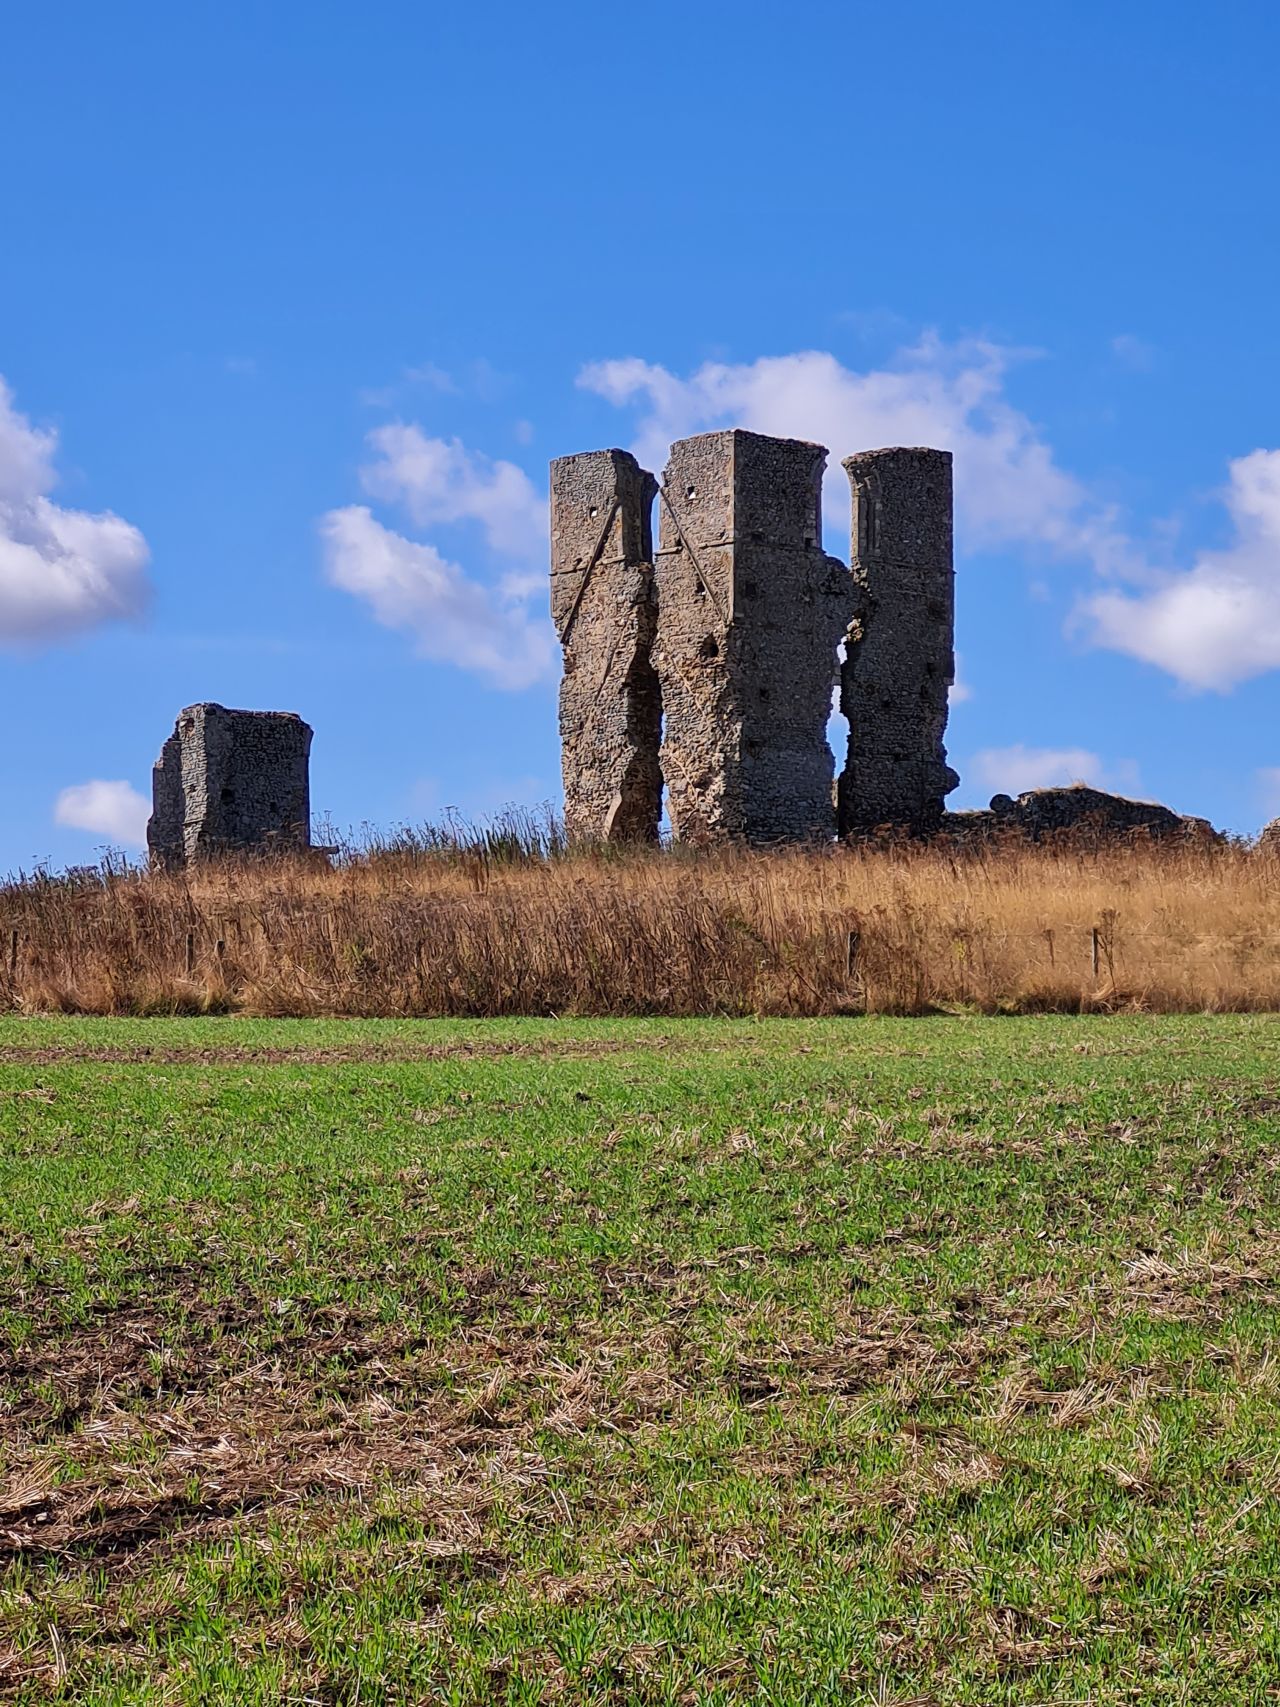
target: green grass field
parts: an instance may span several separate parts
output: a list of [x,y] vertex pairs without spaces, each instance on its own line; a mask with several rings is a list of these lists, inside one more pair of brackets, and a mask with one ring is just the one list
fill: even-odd
[[1246,1703],[1280,1699],[1280,1021],[1258,1017],[797,1022],[0,1022],[0,1698],[34,1702],[362,1703]]

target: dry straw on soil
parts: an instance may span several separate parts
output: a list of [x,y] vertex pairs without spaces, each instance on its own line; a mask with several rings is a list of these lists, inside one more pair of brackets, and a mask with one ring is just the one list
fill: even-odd
[[992,1011],[1280,1009],[1280,858],[1239,844],[1122,842],[1033,845],[1017,840],[978,846],[887,844],[774,852],[563,849],[554,830],[525,822],[484,834],[428,832],[343,852],[337,860],[225,862],[173,877],[108,865],[55,878],[43,873],[0,888],[0,1001],[16,1010],[116,1014],[238,1010],[273,1015],[741,1014],[922,1013],[954,1005]]

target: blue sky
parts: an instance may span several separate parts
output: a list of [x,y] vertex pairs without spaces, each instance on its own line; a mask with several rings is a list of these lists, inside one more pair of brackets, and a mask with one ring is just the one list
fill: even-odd
[[1274,102],[1280,11],[1272,4],[832,4],[480,5],[11,7],[0,55],[0,136],[5,214],[0,277],[0,714],[6,731],[0,869],[78,862],[138,834],[152,762],[181,705],[197,700],[300,711],[314,726],[313,804],[345,827],[557,798],[556,649],[546,619],[545,466],[553,455],[618,443],[656,462],[670,437],[731,423],[819,439],[832,449],[828,546],[848,550],[841,456],[873,443],[934,442],[957,454],[959,683],[947,741],[967,805],[1003,788],[1081,777],[1251,831],[1280,807],[1280,322],[1276,309],[1280,149]]

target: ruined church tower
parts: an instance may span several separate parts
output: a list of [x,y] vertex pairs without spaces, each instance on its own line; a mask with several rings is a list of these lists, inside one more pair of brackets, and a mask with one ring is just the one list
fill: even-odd
[[960,780],[947,763],[943,740],[954,673],[954,609],[952,457],[949,452],[923,448],[894,448],[861,452],[843,462],[852,487],[852,569],[858,603],[841,673],[841,708],[850,725],[848,757],[839,785],[839,828],[841,836],[888,824],[925,834],[938,827],[946,796]]
[[794,841],[833,835],[832,758],[826,739],[838,645],[853,613],[849,568],[824,553],[821,543],[821,485],[827,453],[820,445],[734,430],[703,435],[673,443],[659,496],[660,536],[657,577],[659,619],[654,658],[662,695],[664,726],[661,760],[673,833],[681,840]]
[[657,617],[651,529],[656,481],[626,451],[607,450],[559,458],[551,464],[551,608],[565,657],[559,700],[567,831],[574,840],[657,840],[661,811],[662,780],[658,755],[662,712],[658,686],[651,659]]
[[[828,452],[820,445],[734,429],[674,442],[661,486],[626,451],[608,450],[557,459],[551,466],[552,611],[565,656],[560,705],[567,829],[576,840],[653,840],[658,834],[664,783],[672,833],[682,841],[767,843],[830,839],[887,825],[922,833],[936,827],[955,778],[942,745],[952,668],[951,454],[924,448],[861,452],[844,463],[854,491],[851,568],[822,550],[820,490]],[[851,735],[837,790],[826,732],[836,683]],[[660,545],[653,551],[651,513],[657,496]]]

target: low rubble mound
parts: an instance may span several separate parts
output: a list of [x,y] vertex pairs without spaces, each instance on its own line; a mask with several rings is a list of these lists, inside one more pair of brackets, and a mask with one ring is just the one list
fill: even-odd
[[[1033,841],[1060,834],[1083,835],[1099,840],[1118,840],[1137,835],[1151,839],[1218,839],[1219,834],[1205,819],[1179,814],[1158,803],[1133,800],[1080,784],[1025,791],[1015,798],[1004,794],[993,796],[988,809],[945,813],[940,826],[941,834],[968,839],[1013,832]],[[1275,844],[1280,850],[1280,829]]]

